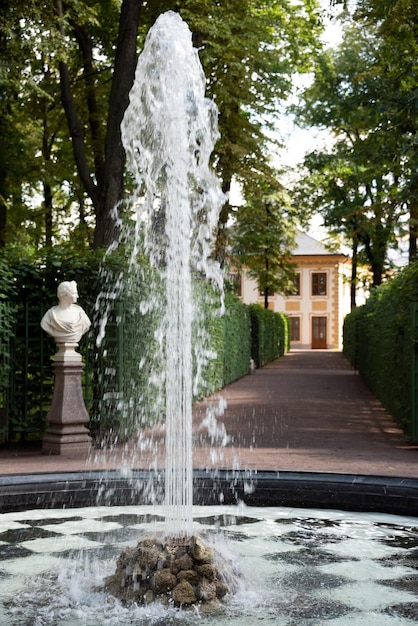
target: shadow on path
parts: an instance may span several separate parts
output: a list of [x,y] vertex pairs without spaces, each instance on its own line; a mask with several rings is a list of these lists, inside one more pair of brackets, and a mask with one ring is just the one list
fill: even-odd
[[229,467],[235,458],[236,465],[269,469],[344,472],[418,476],[418,448],[408,444],[399,428],[348,363],[341,352],[321,350],[293,350],[280,359],[229,385],[222,393],[227,402],[227,408],[222,418],[229,440],[224,456]]

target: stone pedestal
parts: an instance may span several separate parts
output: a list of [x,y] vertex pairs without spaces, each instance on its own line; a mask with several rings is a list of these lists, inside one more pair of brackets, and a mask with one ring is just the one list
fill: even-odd
[[46,418],[49,426],[42,441],[42,454],[67,455],[87,453],[91,446],[91,438],[86,426],[89,420],[82,393],[82,385],[81,381],[83,366],[81,355],[75,351],[76,344],[58,344],[58,351],[54,357],[53,367],[55,380],[52,402]]

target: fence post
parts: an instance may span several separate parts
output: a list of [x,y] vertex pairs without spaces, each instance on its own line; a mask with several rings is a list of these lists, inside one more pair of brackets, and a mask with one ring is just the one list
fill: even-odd
[[124,401],[127,396],[125,386],[127,383],[124,366],[126,357],[124,348],[125,348],[124,340],[125,332],[125,313],[124,308],[120,302],[119,302],[117,306],[116,335],[116,348],[117,352],[116,356],[117,360],[117,390],[119,401]]
[[13,331],[12,322],[14,319],[14,311],[11,303],[5,300],[0,300],[0,443],[4,443],[8,439],[9,417],[9,412],[8,408],[9,396],[10,375],[12,359],[11,356],[11,339]]
[[412,345],[411,370],[411,379],[412,377],[411,386],[411,439],[414,443],[418,441],[418,302],[411,303],[411,316],[412,338],[413,338]]

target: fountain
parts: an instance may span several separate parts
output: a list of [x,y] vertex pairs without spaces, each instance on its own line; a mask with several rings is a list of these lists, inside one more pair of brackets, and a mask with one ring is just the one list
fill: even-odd
[[209,257],[223,197],[218,180],[208,164],[217,136],[217,110],[213,102],[205,97],[205,77],[189,29],[177,13],[169,11],[159,17],[147,36],[143,50],[138,60],[134,84],[130,93],[130,102],[121,125],[122,139],[127,157],[127,167],[133,178],[133,193],[127,204],[135,222],[134,239],[129,266],[138,275],[138,255],[149,264],[154,282],[145,301],[141,303],[143,310],[154,310],[161,318],[155,331],[159,368],[152,371],[147,382],[158,381],[159,407],[164,418],[165,450],[165,531],[158,548],[155,537],[120,555],[115,574],[106,581],[106,588],[117,596],[146,604],[155,598],[184,606],[223,599],[227,591],[224,573],[214,564],[221,559],[193,533],[192,409],[193,397],[193,361],[192,326],[199,317],[199,302],[194,298],[193,279],[210,281],[222,291],[222,279],[219,265]]
[[[210,259],[211,247],[222,199],[218,181],[209,166],[209,160],[217,135],[217,112],[214,103],[205,97],[205,79],[197,51],[192,44],[192,33],[177,13],[169,12],[160,16],[149,33],[138,61],[135,79],[130,95],[130,102],[122,123],[122,138],[127,156],[127,166],[134,176],[136,192],[131,203],[136,209],[136,241],[131,262],[135,264],[139,241],[143,245],[164,294],[152,304],[165,312],[156,333],[164,365],[163,370],[166,456],[165,489],[167,512],[167,532],[172,538],[191,534],[192,528],[192,324],[197,315],[192,286],[192,271],[221,283],[219,269]],[[150,296],[143,306],[150,307]]]
[[[144,310],[167,311],[154,335],[166,374],[153,372],[151,384],[157,388],[165,381],[167,393],[160,394],[156,408],[166,416],[167,451],[164,495],[159,472],[86,472],[6,477],[0,478],[0,540],[2,596],[0,623],[15,624],[112,626],[135,623],[145,626],[163,624],[216,624],[269,623],[277,625],[328,623],[332,626],[351,624],[398,626],[414,623],[417,603],[412,588],[416,571],[417,519],[372,514],[364,519],[356,513],[303,511],[297,507],[315,506],[416,515],[417,487],[415,480],[284,472],[255,472],[253,476],[241,471],[192,472],[191,458],[192,342],[191,321],[200,315],[193,298],[193,272],[220,285],[216,264],[206,263],[222,194],[208,163],[216,133],[216,108],[204,96],[204,77],[186,25],[173,12],[161,16],[147,38],[123,126],[124,143],[135,187],[128,209],[136,208],[133,229],[137,233],[129,265],[133,266],[140,250],[147,252],[156,300],[140,303]],[[199,570],[205,580],[195,601],[179,594],[186,585],[171,593],[184,580],[197,589],[196,575]],[[155,577],[138,558],[148,550],[157,565]],[[102,588],[105,577],[114,596],[121,595],[122,601],[113,598]],[[204,594],[216,612],[204,615]],[[239,576],[230,563],[240,562],[245,576]],[[153,580],[150,590],[141,584],[146,577]],[[177,607],[191,604],[188,613]],[[132,549],[132,540],[142,541]],[[120,584],[124,574],[129,584]]]

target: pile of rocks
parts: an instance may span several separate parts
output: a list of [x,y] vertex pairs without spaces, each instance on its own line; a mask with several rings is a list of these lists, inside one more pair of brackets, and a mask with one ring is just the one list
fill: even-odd
[[228,565],[221,555],[212,548],[207,546],[200,538],[193,536],[185,540],[158,540],[154,538],[144,539],[135,547],[124,550],[118,558],[115,574],[105,580],[105,589],[110,593],[126,603],[148,604],[155,601],[176,606],[185,607],[198,604],[205,608],[216,608],[228,592],[234,591],[226,581]]

